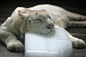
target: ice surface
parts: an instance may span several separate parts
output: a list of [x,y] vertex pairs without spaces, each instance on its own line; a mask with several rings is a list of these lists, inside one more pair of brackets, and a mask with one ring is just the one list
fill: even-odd
[[48,35],[43,35],[35,33],[26,33],[25,36],[25,57],[71,57],[72,56],[72,52],[73,48],[72,50],[72,45],[70,40],[67,35],[64,29],[57,29],[55,33],[56,34]]

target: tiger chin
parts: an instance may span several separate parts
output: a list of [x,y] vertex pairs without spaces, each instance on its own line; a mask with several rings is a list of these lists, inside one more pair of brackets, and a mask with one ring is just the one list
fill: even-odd
[[[28,8],[22,7],[17,7],[13,12],[10,17],[8,17],[6,21],[1,25],[0,30],[0,41],[4,43],[9,51],[17,52],[21,52],[24,51],[24,44],[22,42],[24,38],[24,34],[27,32],[34,32],[44,34],[46,35],[47,34],[55,31],[55,29],[64,29],[70,27],[77,27],[76,23],[74,26],[74,22],[72,26],[72,23],[69,21],[74,20],[74,21],[77,20],[81,20],[83,21],[84,20],[85,22],[86,18],[85,16],[74,13],[72,13],[60,7],[52,5],[46,4],[42,4],[44,5],[39,5],[32,7]],[[72,43],[74,48],[85,48],[86,45],[84,41],[75,37],[73,37],[70,33],[66,31],[66,32],[68,35]],[[82,23],[77,22],[77,24],[81,24]],[[82,27],[82,24],[81,26],[79,25],[78,27]],[[84,22],[83,25],[85,26]]]

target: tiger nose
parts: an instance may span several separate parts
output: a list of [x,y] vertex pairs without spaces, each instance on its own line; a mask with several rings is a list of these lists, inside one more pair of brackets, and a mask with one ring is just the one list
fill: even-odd
[[47,26],[47,28],[52,30],[54,26],[55,25],[51,25]]

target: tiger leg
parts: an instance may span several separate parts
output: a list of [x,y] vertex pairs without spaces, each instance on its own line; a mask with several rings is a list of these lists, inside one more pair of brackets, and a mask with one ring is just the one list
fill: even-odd
[[18,40],[14,34],[13,33],[2,30],[0,30],[0,41],[4,43],[6,45],[8,50],[11,51],[19,52],[23,51],[23,47],[24,47],[22,42]]

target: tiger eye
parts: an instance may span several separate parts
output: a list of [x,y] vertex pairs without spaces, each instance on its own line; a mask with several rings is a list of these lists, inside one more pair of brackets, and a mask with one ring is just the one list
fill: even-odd
[[35,19],[41,21],[43,20],[40,19]]

